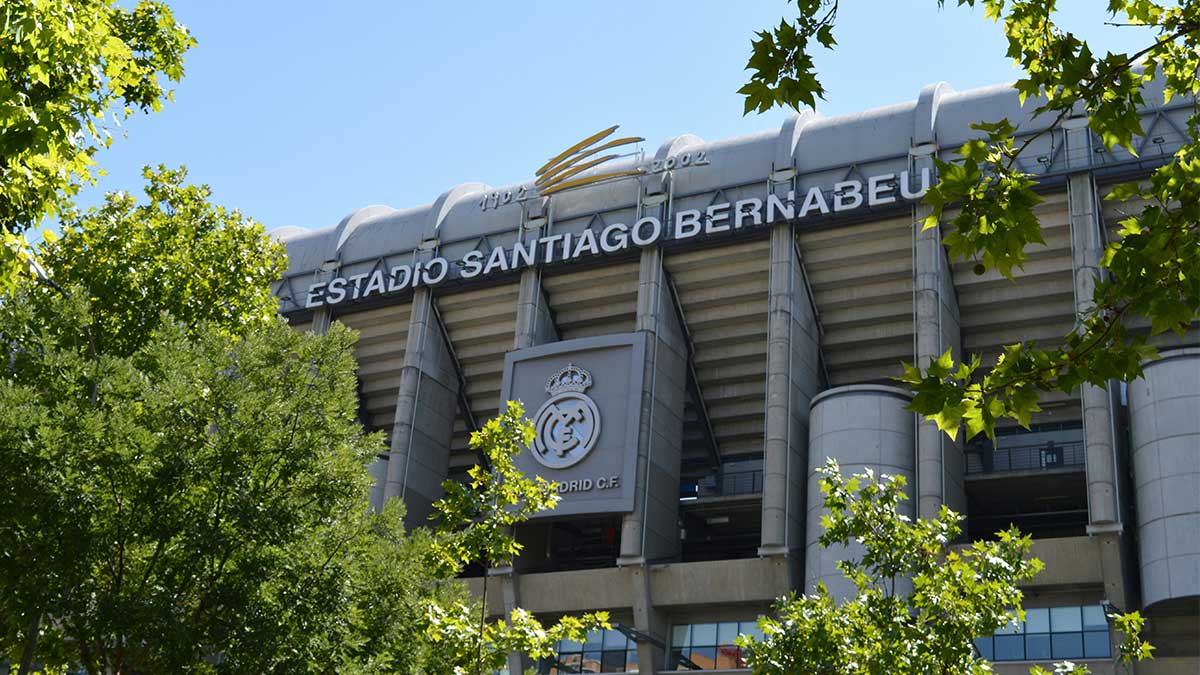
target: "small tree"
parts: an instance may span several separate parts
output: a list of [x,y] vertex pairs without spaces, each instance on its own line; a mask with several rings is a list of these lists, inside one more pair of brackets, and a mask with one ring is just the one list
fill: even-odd
[[[944,505],[937,518],[912,520],[901,513],[905,482],[903,476],[877,476],[871,471],[845,479],[835,461],[828,459],[819,482],[828,514],[822,517],[821,546],[860,544],[862,556],[839,561],[838,568],[855,586],[857,595],[839,604],[821,583],[812,594],[794,595],[777,601],[774,617],[761,618],[762,640],[742,635],[737,643],[748,651],[748,663],[755,675],[850,675],[874,673],[939,673],[949,675],[978,675],[992,670],[974,649],[973,638],[986,635],[1014,621],[1024,621],[1019,583],[1031,580],[1042,568],[1041,561],[1027,558],[1032,541],[1014,528],[998,534],[996,541],[978,541],[959,550],[945,548],[958,536],[960,517]],[[1137,613],[1112,617],[1126,637],[1118,652],[1123,663],[1149,657],[1152,647],[1139,638],[1142,620]],[[1083,673],[1087,670],[1078,664],[1063,663],[1055,672]],[[900,580],[911,584],[911,590],[897,590]]]
[[[514,466],[514,457],[533,442],[535,431],[519,402],[509,401],[504,411],[471,436],[470,446],[482,453],[487,466],[476,465],[469,471],[470,482],[465,484],[449,481],[443,484],[446,496],[434,504],[441,515],[431,557],[442,577],[458,576],[466,566],[477,562],[486,567],[510,563],[522,548],[512,535],[512,528],[540,511],[554,508],[559,499],[555,485],[539,476],[530,480]],[[609,628],[607,612],[590,613],[579,617],[565,617],[547,629],[526,610],[515,608],[506,619],[486,622],[487,574],[483,578],[483,601],[477,609],[464,601],[428,606],[428,636],[443,649],[448,673],[484,675],[502,667],[509,652],[520,652],[534,659],[553,655],[556,641],[563,639],[581,640],[589,629]]]

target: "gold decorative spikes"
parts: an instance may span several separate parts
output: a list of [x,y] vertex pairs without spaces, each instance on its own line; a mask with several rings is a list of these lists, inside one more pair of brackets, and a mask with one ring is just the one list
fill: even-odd
[[607,138],[615,132],[619,125],[615,125],[582,140],[561,153],[552,158],[535,172],[537,178],[535,186],[540,194],[547,195],[569,188],[578,187],[618,177],[638,175],[644,173],[644,169],[637,169],[596,174],[582,178],[568,179],[586,170],[620,157],[620,154],[608,154],[586,162],[581,161],[603,151],[643,141],[642,137],[627,137],[615,139],[593,147],[589,147]]

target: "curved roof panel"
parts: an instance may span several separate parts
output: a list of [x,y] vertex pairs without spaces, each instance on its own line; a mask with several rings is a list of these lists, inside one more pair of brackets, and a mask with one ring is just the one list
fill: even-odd
[[[856,113],[826,117],[811,112],[790,116],[780,128],[730,139],[709,142],[688,133],[664,141],[653,156],[626,156],[579,173],[579,177],[639,168],[646,172],[642,177],[625,177],[559,192],[549,199],[534,195],[533,179],[523,183],[493,188],[481,183],[464,183],[448,190],[429,205],[400,211],[387,206],[370,206],[354,212],[334,227],[308,232],[283,227],[272,234],[286,242],[290,258],[289,275],[315,270],[331,260],[343,266],[414,250],[426,242],[443,247],[457,243],[458,247],[502,233],[515,233],[523,224],[545,216],[554,223],[589,218],[599,213],[617,212],[613,218],[628,218],[643,195],[671,190],[678,198],[767,181],[772,172],[794,169],[800,174],[833,175],[862,164],[904,167],[911,147],[934,143],[944,152],[981,133],[970,129],[971,123],[1009,118],[1023,132],[1043,129],[1053,121],[1048,114],[1034,118],[1030,113],[1039,101],[1027,101],[1023,108],[1011,83],[959,92],[944,82],[925,86],[914,100]],[[1162,106],[1162,82],[1149,84],[1144,92],[1148,110]]]

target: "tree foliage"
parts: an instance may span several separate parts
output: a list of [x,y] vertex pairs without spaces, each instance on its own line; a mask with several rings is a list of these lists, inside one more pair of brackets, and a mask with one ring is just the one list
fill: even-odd
[[[936,160],[938,182],[924,197],[932,209],[924,228],[943,227],[945,245],[956,259],[975,259],[977,274],[994,268],[1010,279],[1025,260],[1031,245],[1042,244],[1041,227],[1034,209],[1039,202],[1037,178],[1021,170],[1017,160],[1033,142],[1066,118],[1082,115],[1107,149],[1119,146],[1136,155],[1135,140],[1145,135],[1141,122],[1144,86],[1157,77],[1165,83],[1165,101],[1200,94],[1200,1],[1184,0],[1176,6],[1144,0],[1109,0],[1108,12],[1128,25],[1148,28],[1154,35],[1145,48],[1131,54],[1096,54],[1083,39],[1055,24],[1055,0],[958,0],[958,5],[981,6],[987,18],[1000,23],[1008,41],[1007,54],[1024,73],[1014,86],[1023,103],[1031,103],[1030,113],[1054,120],[1048,129],[1016,139],[1020,130],[1008,119],[977,121],[978,137],[964,144],[953,161]],[[1105,198],[1145,205],[1120,223],[1119,238],[1106,246],[1090,307],[1078,315],[1076,329],[1052,349],[1024,341],[1006,347],[992,368],[981,368],[977,354],[956,364],[948,353],[924,366],[905,366],[901,380],[914,387],[913,407],[953,437],[965,426],[967,437],[993,433],[996,421],[1007,417],[1027,426],[1043,392],[1072,392],[1085,382],[1101,386],[1113,379],[1131,381],[1142,374],[1142,363],[1157,356],[1147,337],[1173,330],[1182,337],[1200,316],[1200,112],[1190,116],[1183,145],[1144,182],[1118,185]],[[764,110],[777,103],[794,107],[811,106],[823,92],[808,55],[810,37],[830,48],[837,1],[799,1],[800,19],[757,37],[747,69],[754,72],[743,90],[747,110]],[[1149,319],[1149,332],[1129,328],[1140,318]]]
[[[973,639],[1024,618],[1018,584],[1029,581],[1043,568],[1039,560],[1028,558],[1032,540],[1013,529],[999,533],[996,541],[977,541],[968,546],[946,550],[959,534],[960,517],[944,505],[936,518],[911,520],[900,509],[906,497],[903,476],[876,476],[870,471],[845,479],[835,461],[828,459],[819,482],[828,514],[822,517],[821,547],[858,545],[863,553],[838,562],[838,569],[855,585],[856,596],[839,603],[821,583],[814,593],[783,598],[775,605],[775,616],[760,618],[761,640],[741,635],[738,645],[746,649],[748,665],[756,675],[849,675],[873,673],[933,673],[982,675],[992,670],[974,649]],[[1136,613],[1113,618],[1126,635],[1119,654],[1126,663],[1149,656],[1150,647],[1139,638],[1142,618]],[[1086,673],[1078,664],[1060,665],[1059,672]]]
[[[123,194],[88,214],[74,214],[61,240],[44,245],[45,278],[25,277],[0,300],[0,337],[5,357],[0,372],[0,582],[0,653],[25,670],[35,661],[53,669],[76,665],[91,673],[172,672],[413,672],[435,656],[423,629],[424,604],[464,599],[465,590],[440,581],[429,566],[430,533],[404,533],[399,503],[376,515],[368,508],[369,464],[384,447],[379,435],[365,435],[358,423],[353,332],[336,325],[324,336],[297,333],[276,317],[266,289],[282,265],[280,249],[255,224],[207,203],[207,189],[183,184],[183,171],[148,173],[150,203],[137,207]],[[226,280],[221,266],[237,271],[237,280]]]
[[[443,484],[446,495],[434,505],[441,516],[430,560],[443,576],[458,576],[466,566],[476,562],[486,567],[510,563],[522,548],[512,535],[512,528],[540,511],[553,508],[559,500],[555,484],[540,477],[528,478],[515,467],[514,457],[532,442],[536,431],[525,417],[521,402],[509,401],[504,411],[471,436],[470,445],[486,458],[487,468],[478,464],[469,471],[470,482],[465,484],[448,481]],[[583,640],[588,630],[610,627],[607,612],[588,613],[580,617],[566,616],[548,628],[522,608],[515,608],[506,618],[486,622],[486,609],[461,602],[428,605],[428,635],[441,646],[449,667],[442,672],[485,674],[503,668],[508,652],[518,652],[535,659],[552,655],[558,639]],[[487,597],[487,577],[485,573],[482,596]]]
[[79,286],[87,291],[94,315],[92,334],[98,350],[125,355],[138,347],[159,324],[162,308],[185,325],[217,330],[237,336],[276,322],[278,304],[269,287],[287,269],[283,245],[265,237],[263,227],[239,212],[211,203],[209,186],[187,184],[187,169],[144,169],[146,201],[142,204],[127,192],[108,193],[102,205],[84,212],[68,210],[62,220],[63,239],[46,248],[41,260],[53,281],[62,287]]
[[0,8],[0,226],[4,239],[0,248],[0,291],[11,284],[31,255],[20,233],[59,212],[83,183],[95,182],[94,154],[112,143],[111,128],[138,111],[158,111],[171,94],[162,81],[177,81],[183,76],[183,54],[196,43],[185,27],[177,23],[166,3],[144,0],[132,7],[109,0],[6,0]]

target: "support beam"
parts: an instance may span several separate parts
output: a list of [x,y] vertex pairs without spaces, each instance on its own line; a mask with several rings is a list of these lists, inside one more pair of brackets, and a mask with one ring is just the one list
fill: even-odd
[[[960,319],[958,303],[947,253],[941,242],[940,228],[924,229],[924,221],[932,209],[922,203],[916,203],[912,211],[914,288],[914,357],[918,366],[923,367],[950,348],[955,359],[962,359]],[[916,471],[918,515],[923,518],[935,518],[943,504],[965,515],[966,504],[964,482],[965,461],[961,440],[952,439],[940,431],[935,423],[917,415],[917,454]],[[928,143],[910,149],[910,176],[920,176],[925,169],[932,173],[936,145]]]
[[655,672],[664,667],[666,653],[660,645],[667,643],[665,614],[654,607],[650,590],[649,566],[653,561],[674,558],[679,552],[678,519],[678,492],[687,374],[687,345],[666,277],[662,250],[656,246],[642,250],[640,263],[636,328],[646,338],[646,355],[641,400],[642,409],[638,440],[634,511],[623,517],[618,564],[632,575],[634,624],[637,630],[653,637],[654,641],[638,641],[639,666],[647,672]]
[[[1116,428],[1117,388],[1110,382],[1101,387],[1084,383],[1080,389],[1083,423],[1089,523],[1087,530],[1090,535],[1098,538],[1102,553],[1102,571],[1107,599],[1121,607],[1135,606],[1131,576],[1133,545],[1125,531],[1120,486],[1121,477]],[[1067,186],[1076,316],[1081,318],[1094,310],[1094,290],[1102,275],[1100,265],[1106,242],[1099,211],[1095,180],[1089,168],[1092,154],[1092,136],[1086,117],[1075,117],[1063,121],[1068,171]]]
[[527,268],[522,272],[519,284],[514,341],[513,349],[522,349],[560,340],[561,339],[546,297],[541,285],[541,268]]
[[686,345],[665,277],[662,251],[658,246],[642,249],[639,276],[636,330],[647,337],[647,354],[642,394],[642,409],[639,433],[635,509],[623,518],[619,564],[639,564],[646,561],[672,557],[677,554],[679,541],[677,528],[678,488],[686,381]]
[[759,552],[763,556],[784,556],[793,561],[792,577],[798,581],[799,563],[803,556],[806,513],[805,478],[808,465],[809,418],[810,401],[818,393],[822,381],[820,361],[819,330],[791,224],[773,226],[771,231],[767,369],[761,538]]
[[[541,284],[541,268],[529,268],[522,271],[518,293],[513,350],[523,349],[560,340],[560,335]],[[506,615],[520,605],[520,581],[514,565],[501,568],[493,568],[487,572],[497,582],[501,584]],[[524,673],[535,664],[518,652],[508,654],[508,668],[510,673]],[[534,523],[526,527],[540,528],[533,533],[544,535],[549,526],[545,523]],[[502,406],[507,402],[501,401]]]
[[406,520],[409,526],[423,524],[432,510],[432,503],[442,495],[441,484],[447,476],[450,442],[453,431],[459,391],[459,378],[436,318],[433,294],[428,288],[414,291],[410,322],[397,400],[384,498],[403,498],[407,508]]
[[314,311],[312,321],[312,332],[318,335],[323,335],[327,332],[331,322],[332,314],[332,309],[328,306],[321,306]]
[[685,344],[687,349],[687,388],[701,422],[707,443],[710,462],[714,468],[719,468],[721,461],[721,454],[707,407],[706,401],[701,390],[695,364],[695,349],[694,344],[675,282],[669,273],[664,273],[664,278],[670,292],[673,305],[677,314],[676,318],[682,330]]

